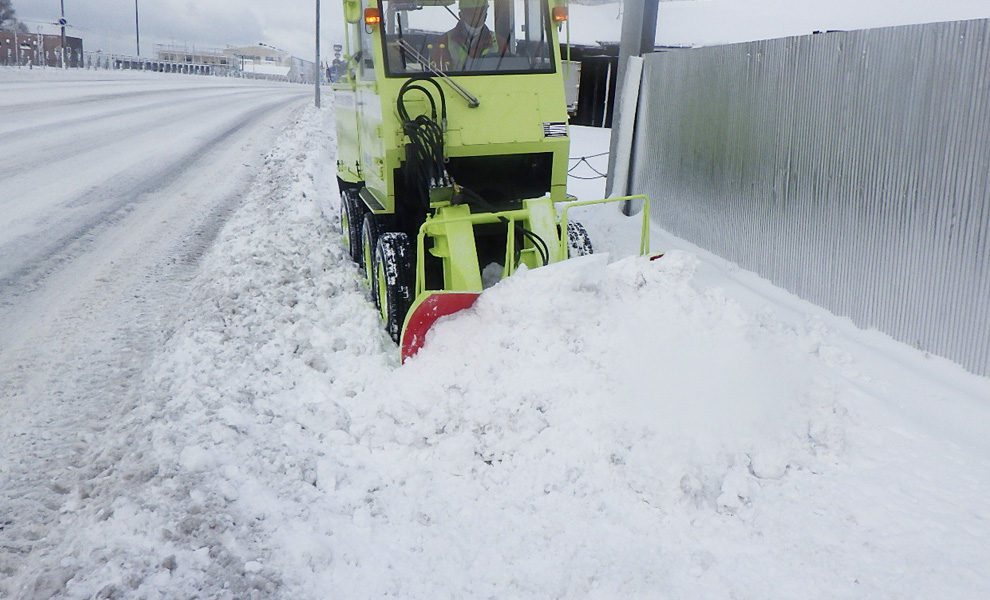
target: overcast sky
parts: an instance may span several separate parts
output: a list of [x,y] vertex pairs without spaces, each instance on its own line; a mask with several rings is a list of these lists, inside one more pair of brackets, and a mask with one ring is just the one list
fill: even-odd
[[[684,0],[660,4],[657,44],[700,45],[737,42],[810,33],[815,30],[863,28],[951,20],[990,18],[990,0]],[[138,0],[142,55],[154,56],[155,44],[176,44],[200,50],[263,43],[289,51],[294,55],[312,60],[315,46],[315,0]],[[64,0],[70,35],[83,38],[85,50],[135,54],[135,0]],[[619,6],[594,8],[572,5],[572,41],[617,41],[620,28]],[[60,11],[60,0],[12,0],[18,17],[33,31],[55,33]],[[332,44],[342,42],[341,0],[322,0],[322,57],[332,56]]]
[[[176,44],[202,50],[263,43],[286,50],[297,56],[312,60],[315,49],[315,0],[137,0],[142,56],[154,56],[155,44]],[[83,38],[85,50],[134,54],[136,50],[135,28],[135,0],[64,0],[66,18],[71,27],[67,31],[69,35]],[[34,33],[40,25],[45,33],[56,33],[58,28],[52,24],[60,18],[60,0],[12,0],[17,16]],[[321,0],[324,57],[340,39],[341,0]]]

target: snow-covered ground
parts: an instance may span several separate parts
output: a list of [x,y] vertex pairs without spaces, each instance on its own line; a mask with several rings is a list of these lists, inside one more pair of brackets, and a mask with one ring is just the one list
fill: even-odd
[[[209,170],[165,168],[193,188],[164,186],[62,255],[0,295],[0,598],[829,598],[986,598],[990,580],[990,380],[851,324],[658,229],[652,247],[668,253],[656,262],[631,256],[637,222],[606,208],[581,215],[602,253],[519,274],[487,291],[473,308],[437,324],[421,354],[401,367],[337,234],[333,112],[293,103],[226,145],[240,151],[205,156]],[[0,70],[0,128],[12,125],[3,105],[20,76],[24,102],[47,102],[60,77],[35,87],[31,76]],[[142,76],[146,100],[196,95],[210,79]],[[127,140],[105,119],[108,143],[89,165],[128,162],[149,143],[144,135]],[[575,128],[572,155],[605,169],[608,131]],[[14,238],[8,211],[47,199],[7,193],[8,163],[2,162],[4,186],[0,241]],[[92,105],[110,102],[131,77],[91,89]],[[45,171],[44,183],[89,190],[65,169]],[[572,179],[574,193],[584,200],[602,194],[602,180]],[[183,252],[199,223],[212,223],[216,230]],[[205,208],[184,199],[197,190],[218,199]],[[114,110],[137,114],[142,101],[130,97]],[[53,216],[43,211],[21,222],[22,229]],[[213,177],[243,165],[242,178]],[[178,150],[195,151],[197,141],[175,141]],[[575,176],[594,175],[575,159]],[[169,238],[167,221],[187,234]]]

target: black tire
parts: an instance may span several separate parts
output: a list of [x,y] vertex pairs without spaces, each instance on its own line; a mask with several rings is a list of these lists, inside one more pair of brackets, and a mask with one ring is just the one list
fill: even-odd
[[345,249],[352,260],[360,266],[362,258],[361,245],[361,230],[365,208],[363,203],[358,196],[356,189],[349,188],[341,191],[340,232],[343,238]]
[[590,237],[582,224],[576,221],[569,221],[567,225],[568,249],[568,258],[593,254],[593,248]]
[[[374,256],[381,229],[381,224],[378,217],[373,212],[368,212],[364,214],[360,234],[360,241],[361,257],[359,263],[369,289],[373,288],[372,277],[373,279],[373,272]],[[378,305],[377,295],[375,298],[376,308]]]
[[415,260],[412,242],[406,233],[388,232],[380,235],[376,247],[374,265],[373,292],[377,299],[380,313],[390,336],[397,344],[400,340],[402,329],[406,315],[413,301],[415,278]]

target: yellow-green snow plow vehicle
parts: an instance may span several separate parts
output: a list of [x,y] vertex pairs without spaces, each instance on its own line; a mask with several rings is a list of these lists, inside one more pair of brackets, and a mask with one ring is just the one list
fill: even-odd
[[[400,343],[403,360],[419,350],[434,320],[471,305],[484,288],[524,266],[532,269],[591,250],[585,229],[567,221],[567,207],[582,203],[567,202],[566,185],[569,144],[564,81],[557,33],[568,17],[563,0],[343,0],[347,32],[347,73],[334,85],[342,232],[352,258],[363,269],[390,336]],[[646,209],[640,251],[648,252]]]

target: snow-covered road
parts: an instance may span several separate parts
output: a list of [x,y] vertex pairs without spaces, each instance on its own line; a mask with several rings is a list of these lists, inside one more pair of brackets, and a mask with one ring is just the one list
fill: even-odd
[[[197,143],[188,141],[153,174],[154,189],[123,185],[113,175],[79,186],[69,169],[46,171],[52,191],[68,185],[110,207],[128,194],[136,199],[123,210],[29,215],[33,205],[70,206],[71,200],[20,198],[19,218],[0,220],[0,242],[19,250],[0,256],[7,279],[0,294],[0,598],[412,598],[802,598],[985,598],[990,585],[990,382],[807,304],[751,274],[654,228],[654,248],[669,251],[658,262],[628,257],[636,224],[613,211],[579,214],[602,253],[518,274],[487,291],[473,308],[436,325],[422,353],[402,367],[336,234],[333,111],[289,105],[215,143],[238,119],[195,137],[208,151],[189,162]],[[113,103],[136,81],[161,92],[133,96],[120,109],[131,119],[141,104],[181,95],[208,115],[211,79],[120,75],[92,104]],[[125,163],[157,144],[118,130],[90,163]],[[573,152],[604,170],[608,131],[573,128]],[[65,82],[52,76],[16,103],[40,103]],[[601,193],[601,182],[574,180],[572,192],[584,200]],[[253,106],[286,102],[260,89]],[[19,125],[47,131],[44,118]]]
[[86,73],[66,74],[7,72],[0,82],[0,139],[5,140],[0,162],[0,394],[5,424],[0,430],[0,470],[5,476],[0,492],[0,519],[4,553],[25,554],[58,516],[64,477],[76,467],[83,447],[100,441],[108,414],[117,411],[120,400],[133,396],[140,372],[164,341],[161,325],[174,297],[232,211],[239,206],[292,109],[310,96],[298,86],[245,83],[235,80]]
[[[197,88],[175,81],[111,80],[5,82],[0,102],[0,131],[6,151],[0,156],[3,190],[0,203],[5,225],[0,230],[0,279],[5,295],[32,289],[60,265],[82,252],[88,241],[102,237],[102,232],[144,206],[165,204],[182,215],[199,206],[208,214],[217,200],[210,190],[229,192],[245,185],[258,165],[244,164],[255,160],[261,146],[250,147],[245,144],[260,142],[259,132],[268,131],[268,144],[281,126],[285,106],[305,97],[300,86],[276,86],[212,78]],[[163,198],[182,198],[187,203],[162,202]],[[157,230],[152,237],[164,237]]]

